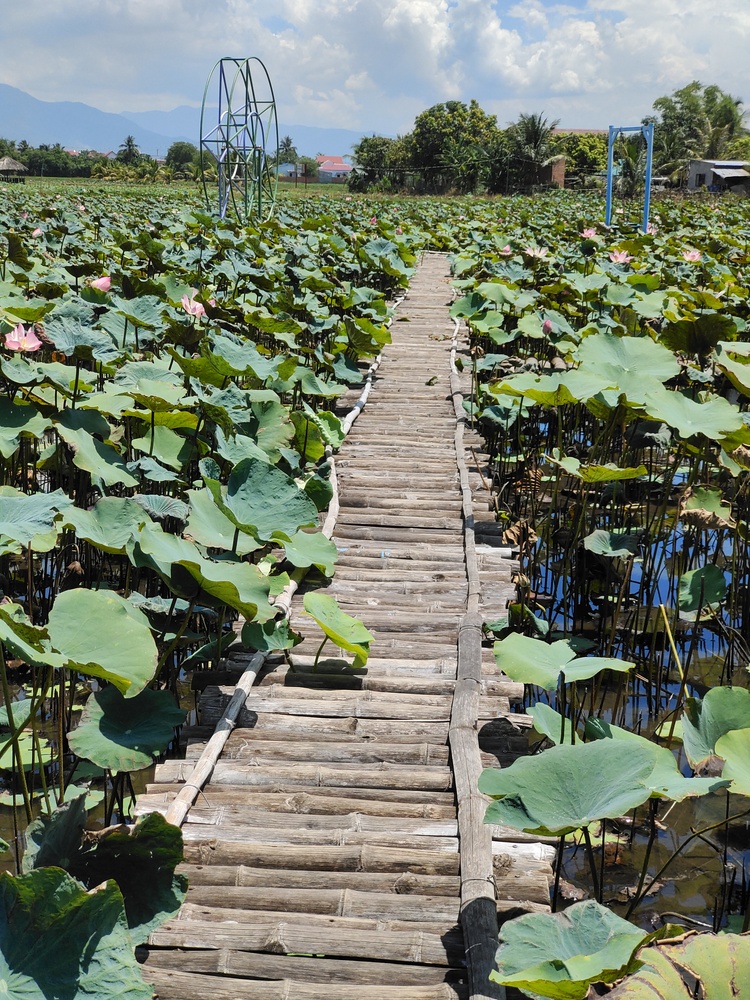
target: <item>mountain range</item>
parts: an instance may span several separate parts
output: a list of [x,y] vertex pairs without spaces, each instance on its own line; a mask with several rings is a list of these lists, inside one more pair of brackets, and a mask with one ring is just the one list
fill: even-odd
[[[163,157],[173,142],[183,140],[199,145],[201,126],[201,109],[182,105],[170,111],[125,112],[117,114],[102,111],[86,104],[77,102],[44,102],[12,86],[0,84],[0,137],[19,141],[24,140],[32,146],[61,144],[65,149],[90,150],[101,152],[117,151],[127,136],[132,135],[141,151],[151,156]],[[353,146],[367,133],[344,129],[285,124],[279,123],[279,137],[291,136],[299,155],[314,156],[320,153],[335,155],[350,155]]]

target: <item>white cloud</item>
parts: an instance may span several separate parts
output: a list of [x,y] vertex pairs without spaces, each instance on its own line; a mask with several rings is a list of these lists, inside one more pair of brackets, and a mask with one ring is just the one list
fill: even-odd
[[20,4],[3,4],[3,50],[0,79],[45,100],[80,100],[108,111],[166,109],[182,104],[199,104],[210,69],[221,56],[259,56],[270,69],[282,121],[397,133],[408,130],[418,112],[442,100],[475,98],[504,123],[523,111],[542,111],[570,126],[604,127],[611,122],[639,121],[657,97],[698,78],[750,100],[744,69],[750,37],[750,4],[724,5],[719,15],[703,0],[572,0],[568,3],[526,0],[509,4],[493,0],[212,0],[38,0],[25,0]]

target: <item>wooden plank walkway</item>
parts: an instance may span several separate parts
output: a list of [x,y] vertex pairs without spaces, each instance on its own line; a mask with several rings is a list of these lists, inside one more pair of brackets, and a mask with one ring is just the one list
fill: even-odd
[[[369,400],[336,459],[341,504],[334,537],[341,557],[327,588],[345,610],[361,618],[375,636],[367,669],[357,676],[336,672],[336,651],[312,673],[319,637],[295,597],[291,622],[306,638],[293,652],[294,671],[278,656],[265,662],[210,777],[183,824],[189,893],[179,915],[151,935],[143,972],[162,998],[233,1000],[441,1000],[503,996],[487,979],[500,918],[548,906],[552,848],[510,831],[481,825],[484,802],[475,787],[481,764],[507,764],[525,744],[525,735],[507,721],[511,702],[521,697],[521,687],[498,675],[490,651],[481,647],[479,622],[502,611],[514,591],[509,579],[514,564],[493,533],[492,516],[484,514],[485,532],[477,535],[470,501],[485,491],[477,439],[464,448],[457,374],[451,374],[450,282],[444,256],[426,256],[392,325],[393,343],[384,352]],[[186,758],[161,764],[137,811],[165,810],[193,777],[193,769],[235,689],[226,685],[206,688],[201,700],[200,726],[191,732]],[[251,656],[245,653],[226,667],[241,671]],[[326,582],[307,578],[308,588]]]

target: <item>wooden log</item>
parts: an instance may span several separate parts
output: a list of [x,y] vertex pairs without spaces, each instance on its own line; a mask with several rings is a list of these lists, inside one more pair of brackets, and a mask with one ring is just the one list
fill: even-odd
[[[349,788],[328,787],[319,789],[313,787],[290,784],[280,791],[272,786],[258,787],[219,785],[210,787],[210,797],[205,792],[202,801],[210,806],[239,802],[274,811],[335,813],[348,811],[348,804],[363,803],[363,811],[370,811],[382,815],[400,815],[425,816],[429,818],[450,818],[455,815],[455,800],[452,792],[446,792],[387,789],[358,789],[355,798]],[[158,780],[158,767],[154,782],[147,785],[147,794],[174,793],[182,789],[182,784]],[[433,810],[438,810],[438,814],[433,816]],[[518,834],[521,839],[527,835]]]
[[444,941],[439,935],[417,932],[353,929],[335,918],[329,918],[327,926],[320,926],[308,916],[303,920],[280,920],[266,923],[233,925],[220,922],[201,922],[189,920],[168,921],[150,935],[149,944],[153,947],[192,948],[203,949],[209,947],[248,951],[264,951],[276,954],[300,953],[355,958],[370,956],[383,960],[415,962],[432,965],[450,965],[461,956],[455,945]]
[[[288,782],[298,785],[331,786],[362,789],[369,788],[391,788],[430,791],[444,791],[452,789],[453,785],[450,768],[422,767],[418,769],[408,766],[383,764],[378,767],[363,768],[357,764],[347,767],[343,764],[333,767],[313,764],[283,763],[266,764],[262,767],[219,761],[214,768],[212,780],[218,784],[282,786]],[[160,780],[177,781],[190,781],[194,770],[191,763],[175,760],[161,763],[159,772]]]
[[344,872],[297,870],[278,870],[245,866],[214,866],[180,866],[177,870],[190,876],[188,898],[195,903],[209,906],[228,905],[228,897],[224,894],[228,888],[251,891],[258,887],[322,889],[352,889],[364,892],[388,892],[400,895],[420,894],[458,897],[459,883],[458,877],[421,875],[410,872],[398,874],[348,871]]
[[[308,983],[295,980],[260,980],[244,979],[233,976],[199,975],[170,968],[163,969],[145,965],[144,976],[156,991],[158,1000],[213,1000],[352,1000],[352,985],[331,983]],[[355,987],[357,1000],[467,1000],[468,994],[463,988],[446,983],[427,986],[413,986],[359,985]]]
[[[306,716],[302,727],[298,716],[268,713],[259,716],[257,712],[245,712],[240,715],[238,731],[247,739],[251,733],[257,738],[275,738],[274,734],[279,734],[285,739],[299,739],[308,736],[317,740],[351,741],[356,742],[363,740],[383,740],[391,742],[411,742],[422,740],[435,744],[446,743],[448,734],[448,721],[434,721],[412,720],[406,721],[357,718],[353,717],[322,717]],[[214,701],[205,695],[201,700],[201,715],[206,716],[213,712],[220,713],[224,698],[218,696]],[[521,720],[528,719],[528,725],[532,723],[531,717],[519,716]]]
[[[341,743],[332,741],[317,743],[303,740],[289,741],[260,740],[249,738],[240,737],[230,740],[224,748],[223,760],[241,760],[250,759],[261,761],[271,758],[276,761],[294,760],[311,762],[374,763],[392,763],[448,767],[448,746],[431,745],[427,743],[413,744],[400,743],[390,744],[374,742],[364,744]],[[200,756],[202,749],[202,743],[188,747],[185,759]]]
[[347,984],[352,988],[368,985],[397,986],[431,986],[450,982],[458,984],[464,981],[466,974],[464,969],[390,962],[346,960],[299,956],[292,957],[231,950],[179,952],[179,959],[174,951],[151,949],[145,961],[144,975],[148,979],[150,969],[170,969],[176,966],[182,971],[212,975],[243,977],[258,980],[277,980],[282,979],[296,983],[313,983]]
[[429,850],[402,849],[374,844],[354,845],[318,845],[313,853],[300,851],[297,846],[234,843],[212,840],[204,842],[190,842],[185,845],[185,860],[193,864],[232,866],[243,865],[260,868],[287,869],[293,867],[300,870],[345,872],[356,871],[375,873],[407,873],[447,876],[456,876],[459,870],[459,857],[457,853]]
[[184,841],[196,842],[218,840],[225,843],[252,844],[263,844],[277,846],[298,845],[316,850],[320,846],[352,845],[356,846],[367,844],[389,846],[403,850],[428,850],[455,853],[458,849],[457,837],[447,837],[412,835],[390,831],[369,831],[365,833],[347,829],[313,830],[269,828],[263,829],[244,829],[227,825],[202,824],[191,820],[190,816],[182,828]]
[[247,839],[261,840],[264,835],[270,838],[283,837],[289,832],[334,834],[340,836],[351,831],[391,835],[397,837],[455,838],[457,834],[457,824],[455,819],[432,820],[412,817],[374,815],[367,813],[350,813],[329,814],[266,812],[237,804],[212,807],[193,805],[188,821],[195,824],[220,827],[222,837],[227,836],[232,828],[239,828],[247,835]]

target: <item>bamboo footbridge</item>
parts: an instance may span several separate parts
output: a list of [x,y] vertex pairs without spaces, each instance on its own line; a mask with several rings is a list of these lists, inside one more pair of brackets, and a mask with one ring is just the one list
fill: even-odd
[[371,378],[369,399],[335,459],[337,494],[326,524],[340,552],[334,579],[326,587],[345,611],[360,618],[375,636],[366,668],[356,674],[338,671],[334,655],[311,671],[321,634],[302,608],[301,592],[327,582],[310,574],[290,602],[291,623],[306,639],[292,651],[293,670],[280,655],[240,653],[201,695],[199,725],[187,732],[187,758],[160,764],[137,812],[160,811],[183,828],[189,891],[179,914],[152,934],[143,956],[143,973],[163,1000],[477,1000],[504,996],[489,979],[497,943],[498,920],[548,907],[553,849],[518,832],[482,824],[486,801],[476,788],[481,767],[506,765],[527,745],[522,714],[509,715],[523,688],[498,674],[490,649],[482,646],[481,621],[499,616],[512,596],[513,553],[502,545],[488,499],[481,440],[468,425],[461,388],[469,392],[469,375],[459,375],[452,358],[468,349],[449,315],[451,291],[446,257],[428,253],[393,318],[392,338]]

